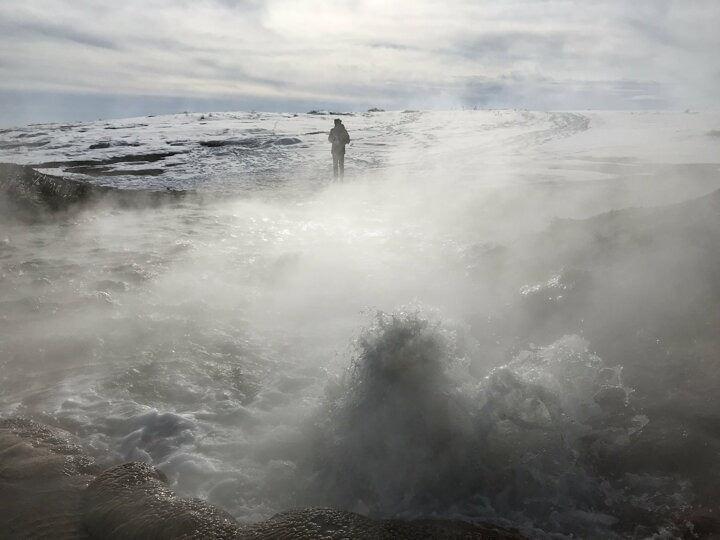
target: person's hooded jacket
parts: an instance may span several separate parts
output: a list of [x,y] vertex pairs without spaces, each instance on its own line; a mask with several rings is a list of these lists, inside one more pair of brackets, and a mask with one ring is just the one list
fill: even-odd
[[337,123],[331,130],[328,139],[332,144],[332,154],[345,154],[345,147],[350,141],[350,137],[345,127],[342,123]]

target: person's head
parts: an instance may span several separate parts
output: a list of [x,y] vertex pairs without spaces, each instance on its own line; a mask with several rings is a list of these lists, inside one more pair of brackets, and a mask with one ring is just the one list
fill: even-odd
[[334,125],[337,126],[342,124],[342,123],[341,119],[337,118],[335,119],[334,120]]

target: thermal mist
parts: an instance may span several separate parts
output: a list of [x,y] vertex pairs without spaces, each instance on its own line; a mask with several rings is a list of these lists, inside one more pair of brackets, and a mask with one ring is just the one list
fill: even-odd
[[[19,222],[5,212],[0,231],[0,415],[28,416],[77,434],[101,463],[138,459],[159,467],[181,493],[208,499],[248,523],[292,507],[335,506],[375,517],[438,517],[493,521],[539,537],[556,533],[605,538],[673,532],[686,513],[711,506],[716,488],[701,480],[717,472],[718,312],[720,293],[717,190],[720,186],[720,114],[538,113],[518,111],[404,112],[344,116],[353,143],[347,149],[345,183],[330,183],[329,116],[253,114],[180,115],[102,123],[35,126],[2,133],[3,141],[51,141],[46,144],[3,146],[1,160],[46,166],[48,172],[67,175],[63,161],[178,150],[152,165],[163,172],[151,177],[124,174],[80,179],[130,189],[187,189],[187,197],[153,209],[123,209],[104,203],[72,213]],[[100,139],[108,145],[89,150]]]

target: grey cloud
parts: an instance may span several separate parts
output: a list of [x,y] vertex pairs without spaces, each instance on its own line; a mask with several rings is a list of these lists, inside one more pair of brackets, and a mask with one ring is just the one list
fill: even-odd
[[105,49],[113,50],[117,50],[121,48],[120,44],[106,37],[96,35],[80,31],[69,27],[40,22],[27,21],[20,23],[16,26],[16,35],[23,36],[27,39],[32,34],[58,40],[73,42],[78,44]]
[[[548,108],[699,108],[720,106],[720,81],[715,51],[720,48],[720,2],[707,0],[665,0],[634,2],[604,0],[588,3],[577,0],[516,0],[454,1],[449,8],[434,0],[417,0],[385,4],[362,0],[323,3],[316,0],[164,0],[103,3],[75,0],[45,0],[44,9],[22,0],[1,0],[0,5],[0,55],[4,87],[22,91],[58,90],[99,94],[156,95],[214,99],[228,98],[275,108],[283,98],[288,108],[317,99],[313,108],[327,108],[324,103],[345,103],[347,107],[382,106],[386,108],[476,106]],[[78,56],[77,44],[91,50]]]
[[440,52],[461,56],[467,58],[481,58],[494,57],[498,59],[513,60],[530,57],[558,57],[562,55],[571,36],[559,33],[538,33],[511,31],[509,32],[492,32],[463,39],[450,48],[439,49]]
[[666,28],[654,21],[645,19],[631,18],[627,22],[631,28],[648,39],[664,46],[683,46],[683,43],[679,40]]
[[[227,61],[210,56],[203,55],[193,57],[192,62],[196,69],[202,69],[216,79],[239,82],[239,81],[255,83],[277,88],[282,88],[288,86],[288,82],[278,79],[251,75],[246,68],[239,66]],[[193,72],[191,67],[186,73],[189,75]]]
[[217,4],[228,7],[233,8],[242,8],[254,10],[260,10],[264,8],[265,3],[261,0],[214,0]]
[[654,109],[663,108],[668,105],[668,100],[661,85],[653,81],[621,80],[589,81],[565,80],[556,80],[544,78],[531,78],[515,75],[494,79],[472,78],[464,81],[463,104],[468,107],[495,107],[499,108],[514,107],[533,109],[591,109],[600,107],[611,109]]
[[420,48],[402,44],[390,42],[382,42],[372,43],[372,42],[367,44],[370,48],[379,49],[389,49],[399,51],[420,50]]

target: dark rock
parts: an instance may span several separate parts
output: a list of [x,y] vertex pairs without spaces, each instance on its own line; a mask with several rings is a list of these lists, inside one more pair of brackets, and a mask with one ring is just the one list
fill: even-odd
[[66,172],[91,176],[158,176],[164,174],[164,169],[113,169],[102,166],[99,167],[83,166],[65,168]]
[[256,138],[247,138],[245,139],[232,139],[218,140],[200,141],[199,144],[204,147],[213,148],[219,147],[234,146],[250,147],[252,148],[261,146],[263,142]]
[[284,137],[286,138],[281,138],[276,140],[273,144],[280,145],[292,145],[297,144],[302,142],[300,139],[291,137]]
[[68,433],[24,419],[0,420],[0,536],[4,538],[46,538],[61,539],[84,538],[81,529],[81,499],[83,491],[97,469],[92,459],[85,455],[76,440]]
[[85,454],[77,441],[68,433],[24,419],[0,420],[0,536],[11,538],[97,539],[105,540],[139,538],[174,539],[326,539],[354,538],[381,539],[468,538],[507,540],[524,538],[518,532],[490,525],[447,520],[379,521],[339,509],[313,508],[283,512],[263,522],[244,526],[237,523],[228,513],[201,500],[179,498],[167,487],[165,474],[144,463],[134,462],[114,466],[100,472],[94,461]]
[[311,110],[305,114],[312,115],[318,115],[325,116],[329,115],[338,116],[354,116],[354,113],[350,112],[339,112],[335,111],[317,110]]
[[[139,123],[141,124],[137,124],[122,126],[114,126],[110,125],[105,127],[106,130],[130,129],[132,129],[142,127],[147,127],[148,125],[149,124]],[[80,130],[78,131],[82,131],[84,130]]]
[[107,469],[97,476],[88,486],[83,498],[83,524],[93,538],[113,539],[130,538],[198,538],[229,539],[238,537],[239,525],[229,514],[200,500],[178,498],[166,485],[166,476],[145,463],[131,462]]
[[162,473],[143,463],[133,462],[110,468],[100,474],[88,486],[84,499],[84,524],[93,538],[113,539],[128,538],[169,538],[264,539],[287,538],[306,540],[319,538],[334,539],[355,538],[380,539],[469,538],[506,540],[523,538],[518,532],[489,525],[446,520],[378,521],[352,512],[328,508],[314,508],[294,510],[280,513],[265,521],[242,527],[227,513],[200,500],[178,498],[165,484],[166,479]]
[[105,149],[109,148],[112,144],[108,141],[104,141],[106,142],[101,142],[94,144],[90,145],[89,148],[90,150],[97,149]]
[[265,521],[243,529],[240,538],[261,539],[289,538],[307,540],[320,538],[327,539],[345,539],[350,538],[399,540],[430,539],[477,539],[508,540],[524,538],[518,532],[489,525],[447,520],[414,520],[410,521],[394,520],[375,520],[355,513],[329,508],[311,508],[280,513]]
[[18,141],[0,141],[0,149],[8,149],[29,148],[33,148],[45,146],[50,143],[50,140],[30,141],[23,141],[16,142]]
[[42,174],[29,167],[10,164],[0,164],[0,193],[6,196],[6,201],[18,210],[29,211],[47,209],[54,211],[60,210],[81,202],[100,197],[109,192],[109,188],[102,188],[74,180]]
[[133,154],[117,156],[99,160],[75,160],[55,162],[45,162],[33,165],[32,168],[61,168],[81,166],[98,166],[111,165],[121,163],[151,163],[163,160],[176,155],[186,153],[181,151],[172,151],[170,152],[160,152],[140,154]]
[[3,217],[13,216],[22,220],[35,220],[49,212],[67,211],[80,206],[101,201],[125,207],[155,206],[162,203],[177,200],[177,196],[183,196],[185,192],[175,191],[125,190],[93,185],[87,182],[41,173],[28,166],[0,163],[0,205]]

